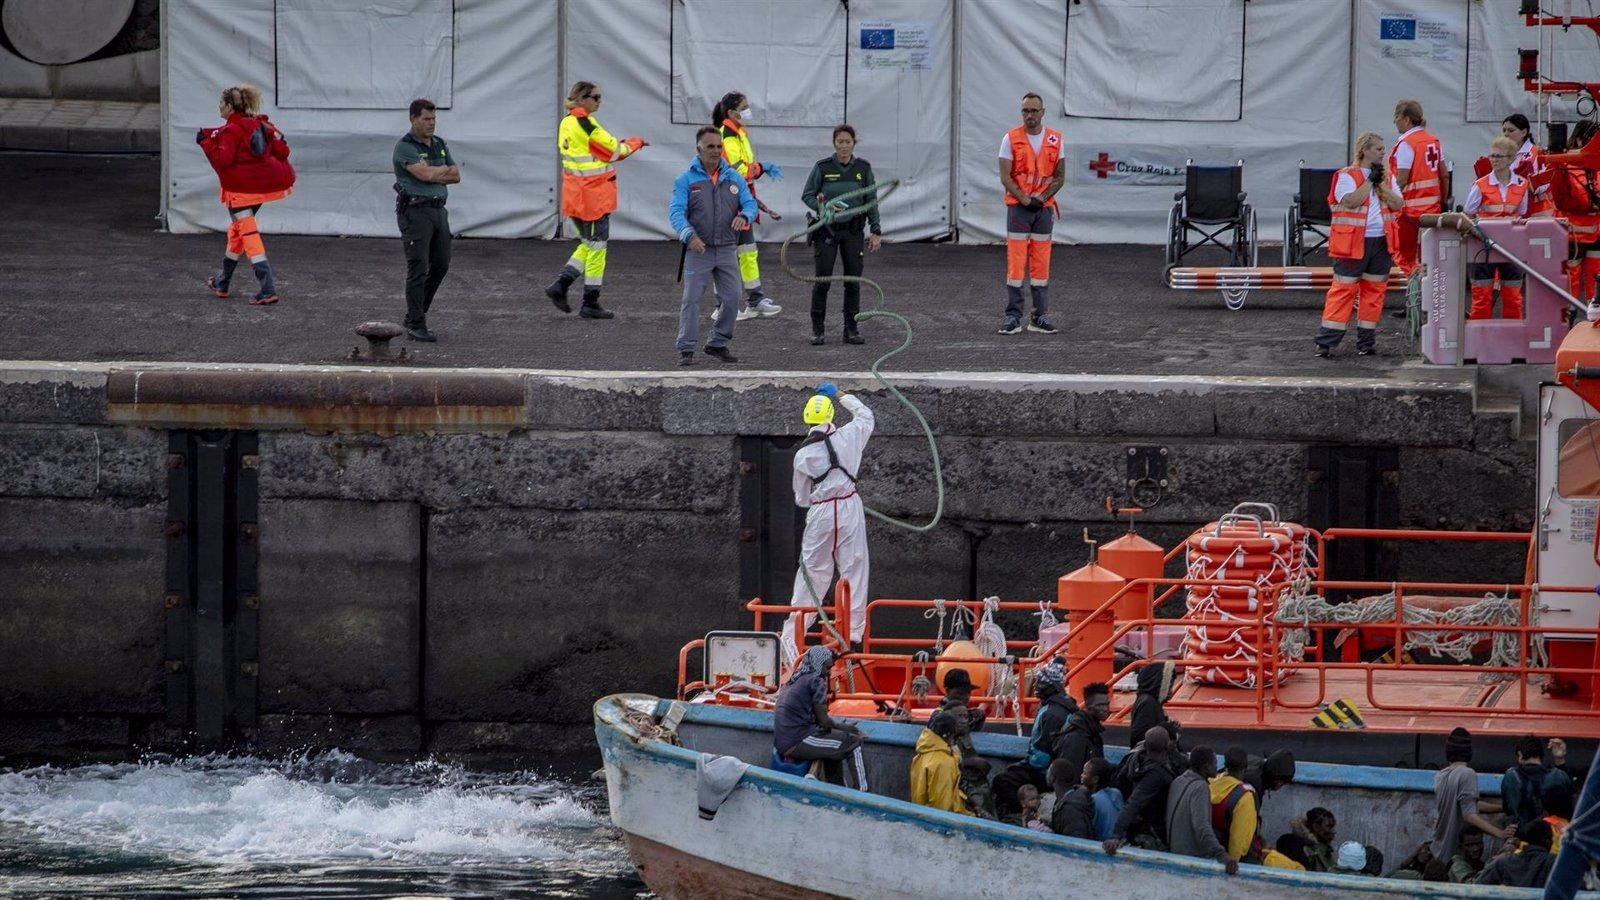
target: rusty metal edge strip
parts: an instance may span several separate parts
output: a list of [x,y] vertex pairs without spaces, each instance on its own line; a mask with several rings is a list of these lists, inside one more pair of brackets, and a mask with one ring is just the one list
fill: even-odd
[[441,405],[437,406],[396,405],[388,406],[298,406],[227,404],[112,403],[107,406],[107,423],[147,427],[276,430],[308,430],[318,432],[372,432],[382,434],[415,433],[509,431],[529,426],[526,406]]

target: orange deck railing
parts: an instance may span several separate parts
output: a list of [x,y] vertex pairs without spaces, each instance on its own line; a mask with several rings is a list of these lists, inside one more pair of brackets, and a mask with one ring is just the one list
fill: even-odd
[[[1367,710],[1446,716],[1529,715],[1562,719],[1600,718],[1588,702],[1560,705],[1530,703],[1530,676],[1555,676],[1600,686],[1600,665],[1583,666],[1535,664],[1532,647],[1539,636],[1592,642],[1600,640],[1600,627],[1526,624],[1535,594],[1593,593],[1594,586],[1536,585],[1530,583],[1388,582],[1325,580],[1325,548],[1330,541],[1345,540],[1445,541],[1527,543],[1532,553],[1532,536],[1524,532],[1461,532],[1339,528],[1310,533],[1318,558],[1310,592],[1341,591],[1366,594],[1396,593],[1395,615],[1386,621],[1358,624],[1310,623],[1304,660],[1280,661],[1274,653],[1259,654],[1256,661],[1235,663],[1254,672],[1255,688],[1210,690],[1203,701],[1167,700],[1168,711],[1235,709],[1257,724],[1265,724],[1273,711],[1312,712],[1328,702],[1329,672],[1361,672]],[[1256,617],[1161,618],[1155,612],[1164,602],[1191,586],[1254,586],[1252,582],[1183,578],[1131,580],[1087,617],[1107,617],[1130,591],[1149,592],[1154,596],[1144,617],[1118,619],[1110,635],[1068,665],[1067,681],[1098,659],[1107,658],[1118,644],[1143,630],[1147,648],[1154,646],[1157,627],[1221,626],[1262,628],[1274,648],[1284,632],[1300,626],[1275,620],[1278,599],[1287,585],[1266,588]],[[1421,632],[1482,633],[1485,640],[1508,633],[1518,639],[1515,664],[1497,666],[1407,662],[1401,652],[1385,663],[1327,660],[1320,638],[1323,629],[1347,629],[1389,637],[1397,648],[1406,646],[1408,636]],[[842,657],[848,671],[876,674],[899,690],[846,690],[836,695],[836,700],[894,704],[906,700],[908,686],[917,673],[931,677],[939,663],[1003,663],[994,657],[940,657],[931,660],[883,649],[931,648],[932,639],[872,637],[873,612],[897,609],[934,610],[932,600],[880,599],[869,602],[862,651]],[[1389,673],[1463,672],[1501,676],[1501,684],[1516,685],[1516,702],[1506,704],[1502,695],[1494,706],[1445,706],[1396,702],[1379,696],[1378,686]],[[1455,595],[1503,594],[1518,600],[1520,625],[1409,624],[1402,621],[1407,598],[1421,593]],[[1033,656],[1018,655],[1009,665],[1024,694],[1030,670],[1057,655],[1066,655],[1065,637]],[[704,641],[692,641],[679,652],[679,697],[708,686],[688,676],[690,653],[703,649]],[[1285,697],[1278,669],[1295,669],[1297,687],[1312,677],[1316,686],[1312,699]],[[763,631],[764,616],[814,611],[809,607],[766,604],[757,599],[745,605]],[[1012,708],[1020,718],[1030,717],[1037,705],[1030,697],[1020,697]],[[999,604],[1002,611],[1038,611],[1039,603],[1007,601]],[[1155,660],[1135,660],[1112,674],[1119,680]],[[961,606],[981,616],[982,601],[947,601],[946,610]],[[1035,641],[1007,640],[1007,651],[1031,651]],[[1113,722],[1128,716],[1131,703],[1114,708]],[[1004,698],[976,696],[977,703],[997,703]],[[1182,552],[1182,545],[1166,554],[1169,562]],[[1340,680],[1341,690],[1348,690],[1349,680]],[[1052,608],[1065,619],[1065,611],[1052,604]]]

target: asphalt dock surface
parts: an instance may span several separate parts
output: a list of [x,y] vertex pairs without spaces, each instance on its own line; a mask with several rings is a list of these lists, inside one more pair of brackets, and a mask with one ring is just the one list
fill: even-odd
[[[334,364],[348,360],[360,321],[402,321],[404,260],[398,239],[278,235],[270,206],[260,219],[283,301],[270,307],[249,306],[256,280],[242,265],[230,299],[215,299],[202,285],[223,254],[223,235],[170,235],[159,230],[160,162],[152,157],[0,153],[5,215],[0,216],[0,359]],[[1416,357],[1400,333],[1400,320],[1384,318],[1377,357],[1356,359],[1352,340],[1330,360],[1315,359],[1311,339],[1320,318],[1320,294],[1253,292],[1240,313],[1224,309],[1219,294],[1173,291],[1163,285],[1161,247],[1121,245],[1055,247],[1051,311],[1060,334],[997,335],[1004,305],[1004,247],[912,243],[887,245],[868,258],[866,274],[883,283],[889,308],[906,315],[915,331],[914,346],[889,364],[889,370],[1176,375],[1384,376]],[[674,342],[682,287],[675,280],[679,250],[675,241],[612,242],[603,304],[618,314],[612,321],[587,320],[556,311],[541,292],[573,247],[571,241],[466,239],[455,241],[451,271],[428,319],[440,342],[412,346],[414,365],[572,370],[677,370]],[[841,287],[832,288],[826,346],[810,346],[809,287],[785,276],[774,244],[762,246],[763,279],[783,314],[737,324],[733,348],[740,361],[731,367],[699,354],[694,371],[861,371],[900,340],[899,326],[886,318],[863,323],[864,346],[841,343]],[[1219,265],[1219,255],[1196,254],[1193,265]],[[798,261],[809,267],[809,248],[796,246]]]

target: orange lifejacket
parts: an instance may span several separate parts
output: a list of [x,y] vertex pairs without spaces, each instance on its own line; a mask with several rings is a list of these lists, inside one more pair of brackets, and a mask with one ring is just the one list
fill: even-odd
[[1443,188],[1442,180],[1443,166],[1442,148],[1437,138],[1428,132],[1419,129],[1410,132],[1398,141],[1389,156],[1388,168],[1397,178],[1400,174],[1395,164],[1396,154],[1401,143],[1409,146],[1413,153],[1413,161],[1402,190],[1404,205],[1402,213],[1407,219],[1417,219],[1420,215],[1442,212]]
[[[1012,151],[1011,176],[1021,190],[1026,194],[1037,194],[1048,190],[1061,157],[1062,136],[1058,131],[1044,127],[1039,153],[1036,159],[1026,128],[1018,125],[1008,133],[1008,140]],[[1057,200],[1053,197],[1044,205],[1059,214]],[[1019,205],[1020,201],[1007,192],[1005,199],[1006,205]]]
[[1512,183],[1502,191],[1499,185],[1492,181],[1492,175],[1485,175],[1475,181],[1475,186],[1479,193],[1482,201],[1476,216],[1482,218],[1515,218],[1519,213],[1519,209],[1528,191],[1527,181],[1513,175]]
[[1395,228],[1395,211],[1381,204],[1375,190],[1369,193],[1367,204],[1358,209],[1352,210],[1341,207],[1337,196],[1338,174],[1350,174],[1354,180],[1355,190],[1359,190],[1367,181],[1365,170],[1352,165],[1341,170],[1331,182],[1327,202],[1332,214],[1328,251],[1330,257],[1344,259],[1361,259],[1365,252],[1365,235],[1368,219],[1368,205],[1379,202],[1386,235],[1392,243]]

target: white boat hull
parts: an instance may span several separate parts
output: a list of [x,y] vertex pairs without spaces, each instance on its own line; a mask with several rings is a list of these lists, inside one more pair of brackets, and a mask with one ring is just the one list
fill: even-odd
[[1296,872],[1252,866],[1229,878],[1215,862],[1130,849],[1108,858],[1097,844],[957,815],[752,766],[710,822],[698,817],[696,751],[637,737],[622,718],[626,707],[653,712],[658,700],[640,695],[615,695],[596,705],[596,730],[605,765],[612,820],[624,833],[645,883],[665,897],[733,897],[1010,898],[1106,895],[1118,898],[1257,898],[1269,895],[1339,898],[1365,895],[1494,897],[1536,896],[1538,892]]

